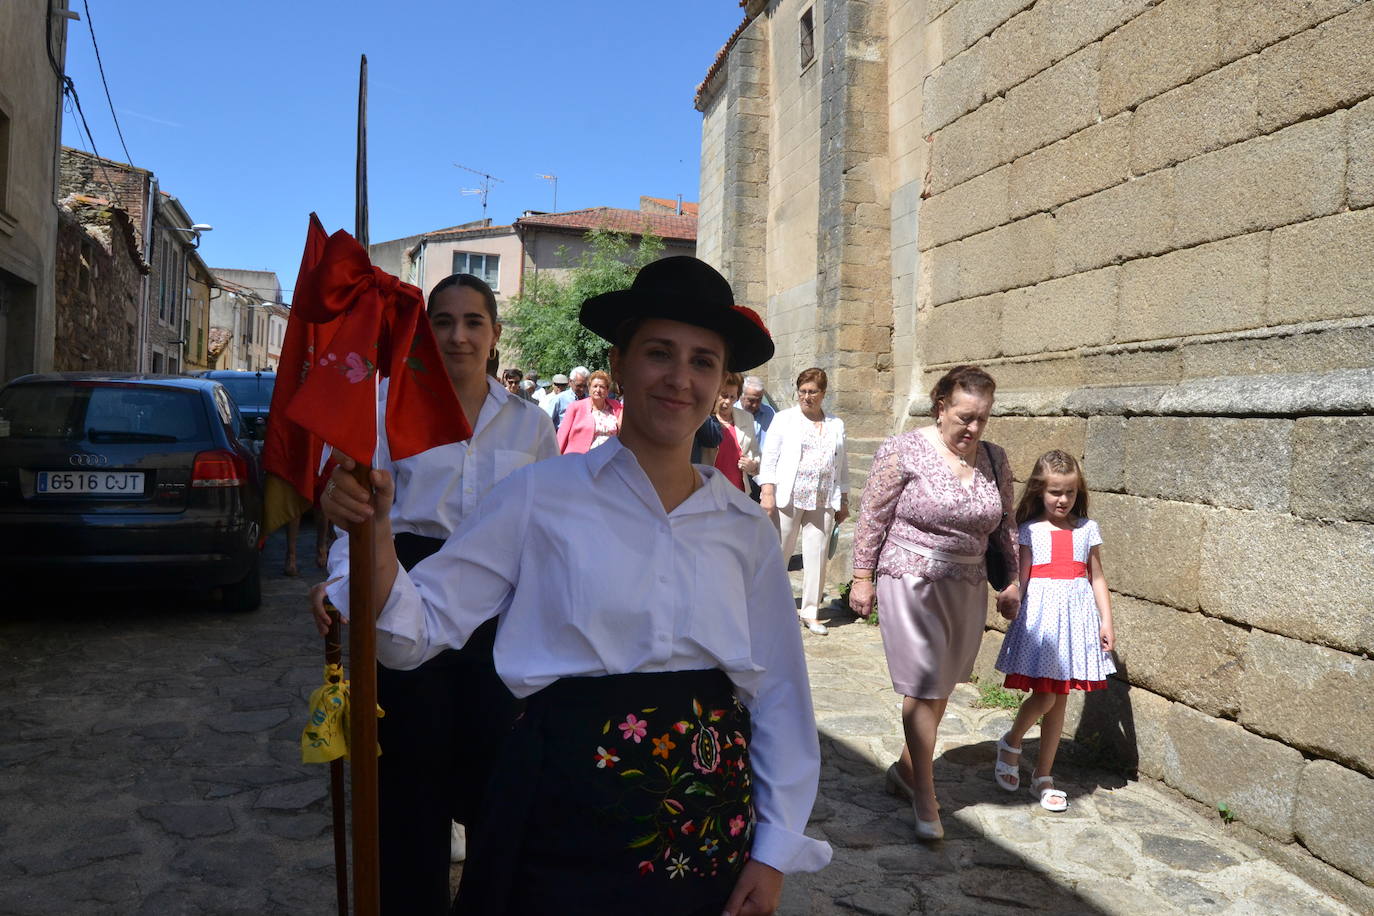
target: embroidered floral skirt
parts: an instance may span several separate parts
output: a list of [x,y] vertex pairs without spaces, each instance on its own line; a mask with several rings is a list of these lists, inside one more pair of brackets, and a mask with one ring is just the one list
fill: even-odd
[[750,720],[723,671],[706,670],[563,679],[533,695],[501,752],[486,796],[483,841],[471,848],[454,912],[466,914],[691,914],[721,911],[750,852],[755,821],[749,756]]

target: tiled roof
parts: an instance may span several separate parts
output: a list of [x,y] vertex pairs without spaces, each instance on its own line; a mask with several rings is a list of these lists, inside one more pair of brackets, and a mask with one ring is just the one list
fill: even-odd
[[705,91],[711,81],[723,66],[733,45],[754,18],[746,13],[745,18],[730,36],[717,54],[701,83],[697,86],[694,98],[694,106],[697,110],[701,110],[702,98]]
[[[652,197],[645,197],[643,199],[675,211],[678,206],[678,201],[674,199],[668,199]],[[683,215],[696,217],[698,214],[698,203],[683,201],[681,205],[682,207]]]
[[638,235],[647,230],[664,239],[696,241],[697,235],[697,220],[696,215],[655,214],[634,210],[609,207],[596,207],[587,209],[522,217],[515,222],[516,229],[531,228],[570,231],[585,231],[595,229],[606,229]]
[[437,236],[446,236],[457,237],[471,235],[489,235],[506,233],[513,229],[513,225],[497,225],[472,227],[463,225],[430,231],[422,234],[424,238],[431,239]]

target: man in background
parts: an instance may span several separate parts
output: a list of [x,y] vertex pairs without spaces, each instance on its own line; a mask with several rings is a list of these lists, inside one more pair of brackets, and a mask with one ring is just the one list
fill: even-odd
[[572,369],[568,375],[569,387],[550,402],[546,401],[544,408],[554,421],[555,429],[559,427],[565,409],[575,401],[587,397],[590,372],[585,366],[579,366]]
[[758,376],[747,376],[742,383],[740,399],[734,405],[742,408],[754,416],[757,427],[757,439],[761,450],[763,446],[767,430],[775,415],[775,410],[764,401],[765,387],[763,382]]

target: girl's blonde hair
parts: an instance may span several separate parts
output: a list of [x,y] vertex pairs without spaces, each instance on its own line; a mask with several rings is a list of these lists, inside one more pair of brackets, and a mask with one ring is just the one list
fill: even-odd
[[1045,453],[1037,459],[1016,509],[1015,517],[1018,525],[1023,524],[1040,516],[1044,508],[1043,499],[1047,475],[1051,473],[1076,476],[1077,482],[1077,496],[1071,511],[1076,518],[1088,518],[1089,502],[1086,480],[1079,462],[1070,454],[1058,449]]

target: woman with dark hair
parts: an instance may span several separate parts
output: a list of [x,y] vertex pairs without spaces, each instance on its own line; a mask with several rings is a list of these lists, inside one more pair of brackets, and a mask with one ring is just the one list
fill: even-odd
[[[696,258],[671,256],[641,268],[630,289],[589,298],[580,310],[583,325],[614,344],[609,361],[627,399],[620,435],[594,450],[531,466],[506,479],[435,555],[405,572],[384,537],[393,488],[389,474],[374,471],[379,546],[376,587],[378,657],[408,667],[466,641],[473,630],[496,616],[495,664],[502,681],[528,704],[504,744],[486,793],[484,827],[474,840],[455,910],[487,916],[557,911],[561,914],[765,914],[776,910],[784,872],[819,870],[830,858],[829,846],[804,834],[819,779],[819,748],[791,592],[772,526],[757,507],[713,468],[692,467],[689,458],[693,435],[715,403],[726,371],[749,369],[772,356],[773,342],[754,313],[736,305],[725,278]],[[347,600],[347,582],[330,586],[336,601]],[[569,537],[569,531],[595,531],[596,537]]]
[[760,465],[760,455],[757,442],[757,427],[753,415],[742,408],[734,406],[740,394],[743,376],[740,372],[728,373],[721,389],[713,416],[721,426],[722,437],[712,464],[742,491],[748,492],[745,480],[758,472]]
[[992,377],[975,365],[951,368],[931,390],[933,424],[887,439],[875,454],[864,492],[854,539],[851,608],[863,616],[871,612],[876,593],[881,610],[879,623],[894,690],[904,697],[902,717],[906,743],[900,758],[887,772],[888,790],[911,799],[918,838],[929,841],[944,836],[932,779],[937,728],[955,684],[969,679],[984,629],[988,575],[985,560],[989,538],[997,539],[1005,569],[995,570],[1012,583],[997,595],[998,611],[1010,620],[1018,606],[1016,526],[1012,516],[1012,474],[1003,448],[980,441],[988,423],[996,387]]
[[611,377],[605,371],[598,370],[591,373],[588,379],[588,397],[574,402],[566,408],[556,436],[561,454],[588,452],[619,433],[623,403],[610,397]]
[[[476,833],[476,805],[497,744],[515,716],[515,699],[496,676],[491,654],[495,625],[479,628],[463,648],[443,652],[411,671],[378,664],[379,701],[386,713],[379,723],[380,836],[382,913],[445,914],[451,904],[450,859],[463,856],[463,832],[450,821],[459,821]],[[427,311],[447,373],[474,431],[469,440],[441,446],[399,461],[390,460],[384,422],[385,388],[379,401],[379,443],[373,466],[386,471],[395,482],[395,496],[389,515],[396,554],[407,569],[432,552],[473,512],[492,487],[519,467],[557,455],[552,426],[537,405],[516,396],[485,371],[501,335],[494,294],[479,277],[456,273],[437,284],[430,294]],[[333,522],[344,525],[369,498],[349,473],[335,470],[320,502]],[[340,537],[330,555],[330,579],[348,574],[348,538]],[[322,586],[313,591],[318,624],[327,629]]]
[[823,592],[829,543],[833,528],[848,518],[848,469],[844,422],[821,408],[829,384],[825,371],[814,367],[801,371],[796,382],[798,406],[777,412],[768,430],[758,480],[761,488],[760,505],[778,523],[783,557],[789,559],[800,538],[804,571],[800,616],[801,623],[818,636],[829,632],[818,618]]

